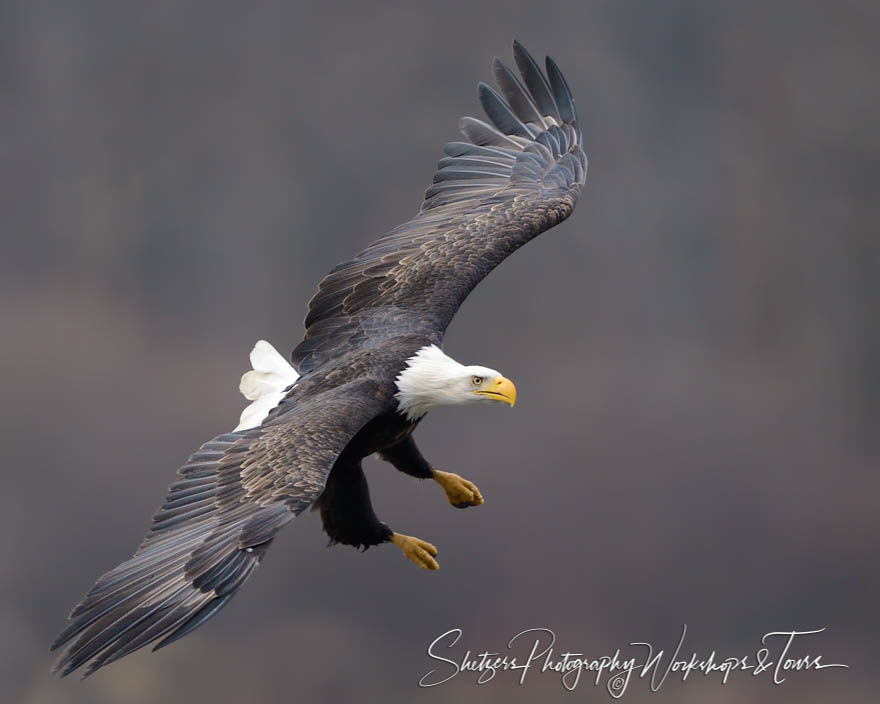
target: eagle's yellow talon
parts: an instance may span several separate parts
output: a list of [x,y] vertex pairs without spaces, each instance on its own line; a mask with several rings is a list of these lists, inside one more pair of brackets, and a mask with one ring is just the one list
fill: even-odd
[[426,569],[435,570],[439,569],[438,562],[432,558],[438,554],[437,547],[429,543],[420,539],[398,533],[393,533],[390,541],[401,549],[405,556],[416,564],[422,569]]
[[478,506],[484,502],[483,498],[475,484],[470,481],[463,478],[456,474],[434,469],[432,477],[444,490],[448,499],[452,505],[458,508],[465,508],[471,506]]

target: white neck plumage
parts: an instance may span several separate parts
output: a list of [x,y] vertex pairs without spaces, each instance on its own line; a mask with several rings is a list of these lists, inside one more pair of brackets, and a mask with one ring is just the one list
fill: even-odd
[[432,345],[421,349],[412,357],[407,360],[405,369],[398,375],[396,382],[398,389],[397,397],[399,404],[398,411],[406,416],[408,420],[414,420],[424,415],[432,408],[442,403],[442,398],[446,393],[449,378],[463,373],[464,366],[452,359],[436,346]]
[[[512,406],[516,398],[516,391],[513,383],[494,370],[483,366],[461,364],[444,353],[437,346],[431,345],[422,348],[405,362],[405,367],[396,378],[398,411],[410,421],[419,419],[435,406],[472,404],[487,401],[501,401]],[[296,371],[269,343],[260,340],[251,352],[252,370],[245,373],[241,379],[240,390],[252,403],[243,411],[237,431],[259,426],[273,409],[285,398],[290,387],[298,382],[299,376]]]
[[442,405],[461,405],[479,402],[482,398],[474,393],[474,379],[494,379],[500,375],[497,371],[481,366],[466,366],[456,361],[447,355],[434,344],[422,348],[412,357],[406,361],[406,366],[396,379],[398,390],[395,396],[398,400],[398,412],[406,416],[408,420],[414,420],[423,416],[432,408]]

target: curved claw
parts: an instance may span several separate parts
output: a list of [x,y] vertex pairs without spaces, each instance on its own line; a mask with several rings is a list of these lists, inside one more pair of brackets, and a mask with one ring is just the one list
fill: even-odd
[[437,548],[433,545],[420,539],[398,533],[393,533],[391,537],[390,541],[401,549],[405,556],[416,564],[422,569],[436,570],[440,567],[434,558],[438,553]]
[[443,488],[450,503],[458,509],[481,505],[485,501],[474,483],[456,474],[435,469],[432,478]]

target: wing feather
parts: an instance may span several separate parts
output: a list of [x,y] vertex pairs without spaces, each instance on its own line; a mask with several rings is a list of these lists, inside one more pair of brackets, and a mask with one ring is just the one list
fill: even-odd
[[545,116],[561,120],[558,108],[549,83],[533,58],[518,41],[513,41],[513,47],[514,59],[528,90],[540,112]]
[[514,57],[522,79],[496,58],[492,70],[501,93],[481,82],[477,93],[491,124],[472,117],[463,117],[459,127],[469,142],[448,142],[418,215],[375,242],[352,259],[335,267],[321,282],[309,305],[305,338],[292,354],[293,363],[302,374],[380,339],[417,330],[438,343],[459,306],[471,289],[508,255],[540,233],[565,219],[572,212],[585,179],[587,164],[572,94],[557,65],[548,57],[545,74],[520,43],[514,41]]
[[540,131],[536,129],[531,129],[524,124],[504,98],[494,89],[482,81],[478,86],[479,98],[484,110],[494,125],[506,135],[515,135],[523,137],[531,141]]
[[547,122],[536,105],[535,100],[528,90],[516,76],[511,69],[496,57],[493,63],[493,76],[501,89],[507,102],[520,119],[527,124],[538,124],[542,129],[534,130],[533,135],[538,133],[549,126]]
[[222,435],[202,446],[179,471],[182,478],[171,485],[164,506],[156,513],[152,528],[133,557],[101,577],[71,614],[71,623],[54,641],[52,650],[65,647],[54,668],[63,676],[87,664],[84,676],[160,638],[159,648],[196,629],[220,610],[257,567],[278,530],[306,508],[320,495],[335,459],[362,426],[386,407],[376,381],[362,379],[302,398],[289,411],[256,429]]
[[563,75],[557,64],[548,56],[546,60],[547,75],[551,86],[556,104],[559,109],[559,115],[564,124],[577,125],[578,118],[573,96]]

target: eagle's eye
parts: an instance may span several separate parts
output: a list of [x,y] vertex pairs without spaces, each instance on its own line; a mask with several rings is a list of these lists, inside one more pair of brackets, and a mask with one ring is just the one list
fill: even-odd
[[478,386],[482,384],[483,382],[483,378],[478,376],[473,376],[471,381],[474,386]]

